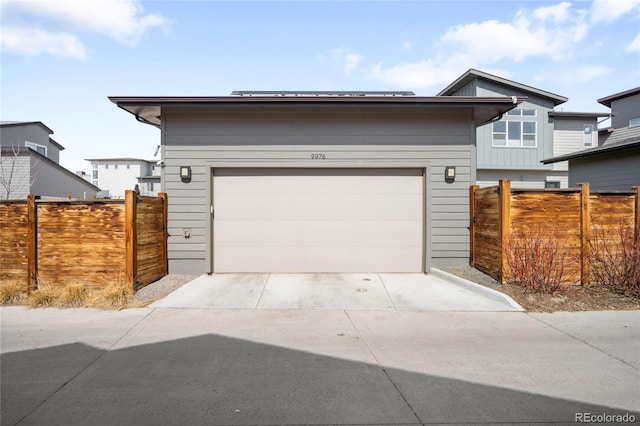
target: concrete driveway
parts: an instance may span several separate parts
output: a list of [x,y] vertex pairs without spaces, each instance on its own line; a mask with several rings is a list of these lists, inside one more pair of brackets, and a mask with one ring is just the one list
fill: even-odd
[[219,274],[201,276],[150,306],[156,308],[213,308],[236,309],[307,309],[330,310],[371,310],[450,311],[522,311],[521,307],[510,298],[503,294],[433,268],[431,274]]
[[514,312],[443,312],[380,310],[344,310],[208,309],[143,308],[119,311],[36,309],[0,307],[1,425],[302,425],[539,424],[573,424],[577,418],[608,421],[640,419],[640,311],[537,314]]

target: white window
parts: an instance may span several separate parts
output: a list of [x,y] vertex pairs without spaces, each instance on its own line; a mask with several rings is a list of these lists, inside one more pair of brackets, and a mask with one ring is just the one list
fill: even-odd
[[492,134],[492,145],[498,147],[522,147],[533,148],[537,146],[536,141],[536,122],[524,121],[499,121],[493,123]]
[[535,117],[536,115],[536,110],[534,109],[514,109],[507,112],[507,115],[514,116],[524,116]]
[[32,149],[41,154],[45,156],[47,156],[47,147],[43,145],[38,144],[26,141],[25,142],[25,146]]
[[640,126],[640,117],[636,118],[633,118],[629,120],[629,127],[635,127]]
[[584,124],[583,129],[584,129],[583,134],[583,143],[585,147],[590,147],[594,146],[594,135],[595,125],[593,124]]

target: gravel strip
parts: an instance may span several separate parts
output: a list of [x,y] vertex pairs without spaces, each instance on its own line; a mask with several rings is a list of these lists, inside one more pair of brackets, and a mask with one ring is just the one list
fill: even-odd
[[138,290],[131,299],[129,303],[133,305],[150,303],[160,299],[179,288],[188,282],[193,280],[198,277],[194,275],[184,275],[170,274]]
[[491,277],[476,269],[470,266],[466,265],[464,266],[456,266],[445,268],[444,271],[492,289],[497,290],[501,286],[500,283]]

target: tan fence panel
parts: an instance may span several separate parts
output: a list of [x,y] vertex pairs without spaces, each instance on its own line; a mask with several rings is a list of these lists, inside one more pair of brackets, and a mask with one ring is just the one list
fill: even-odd
[[497,278],[499,273],[501,260],[500,227],[499,204],[499,198],[496,186],[475,190],[474,203],[475,215],[472,219],[473,238],[475,246],[473,258],[473,266],[491,276]]
[[544,239],[551,239],[560,246],[567,253],[568,259],[573,262],[566,269],[568,283],[579,283],[581,275],[580,255],[581,251],[580,212],[580,192],[574,190],[570,191],[512,191],[511,199],[510,228],[511,241],[518,237],[539,236]]
[[136,243],[136,283],[138,287],[146,285],[162,277],[167,274],[166,243],[167,234],[166,227],[166,210],[165,205],[166,199],[162,193],[160,198],[141,197],[137,205],[136,222],[136,230],[137,234]]
[[47,284],[57,286],[63,286],[69,284],[82,284],[89,289],[99,289],[112,282],[124,280],[125,252],[125,237],[124,203],[100,202],[67,203],[61,202],[44,202],[38,204],[37,218],[38,222],[37,249],[38,285]]
[[24,285],[25,291],[27,290],[29,285],[28,268],[28,209],[26,200],[19,202],[4,202],[0,204],[0,283]]

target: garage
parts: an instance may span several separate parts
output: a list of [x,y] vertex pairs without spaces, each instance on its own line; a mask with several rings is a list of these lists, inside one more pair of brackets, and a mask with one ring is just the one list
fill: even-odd
[[212,173],[213,207],[213,272],[423,272],[424,209],[425,191],[423,169],[373,168],[214,168]]

